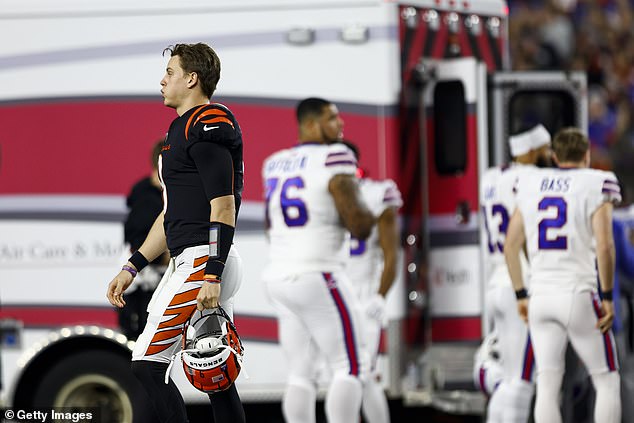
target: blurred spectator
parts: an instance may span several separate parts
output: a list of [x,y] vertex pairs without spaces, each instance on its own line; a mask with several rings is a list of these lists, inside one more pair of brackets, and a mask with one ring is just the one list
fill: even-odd
[[[135,183],[126,201],[129,211],[124,224],[124,239],[129,248],[125,257],[134,252],[141,246],[158,215],[163,209],[162,190],[158,173],[158,162],[164,140],[160,140],[154,144],[151,155],[152,173]],[[138,274],[133,283],[124,294],[124,299],[127,304],[125,308],[117,309],[119,316],[119,326],[128,339],[136,340],[143,330],[147,321],[147,308],[156,287],[160,281],[166,269],[170,256],[166,253],[159,257],[147,266]]]
[[589,118],[588,134],[592,144],[593,167],[613,170],[623,185],[628,198],[634,198],[634,146],[634,26],[633,11],[634,0],[509,0],[510,19],[509,24],[510,50],[513,70],[573,70],[586,72],[588,80]]

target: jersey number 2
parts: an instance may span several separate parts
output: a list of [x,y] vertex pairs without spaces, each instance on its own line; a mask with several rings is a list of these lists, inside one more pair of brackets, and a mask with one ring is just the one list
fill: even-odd
[[555,208],[557,212],[556,216],[552,218],[544,218],[539,223],[538,230],[538,247],[540,250],[549,249],[567,249],[567,237],[563,235],[552,238],[548,238],[548,229],[558,229],[563,227],[567,221],[567,204],[563,197],[544,197],[538,204],[538,210],[547,210],[553,208]]
[[[289,191],[292,187],[300,191],[304,186],[304,180],[300,177],[293,177],[285,179],[281,185],[280,192],[280,204],[284,220],[287,226],[292,227],[301,226],[305,225],[308,220],[308,211],[305,203],[299,198],[289,197]],[[266,190],[265,194],[266,206],[266,215],[267,227],[270,223],[268,213],[270,200],[279,185],[280,178],[270,178],[265,180],[265,186]]]

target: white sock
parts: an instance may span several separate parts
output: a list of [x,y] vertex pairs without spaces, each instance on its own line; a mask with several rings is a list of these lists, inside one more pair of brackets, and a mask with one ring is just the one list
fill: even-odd
[[522,380],[515,380],[507,384],[507,388],[505,394],[505,404],[503,414],[503,421],[506,423],[527,423],[530,415],[531,403],[534,391],[534,385]]
[[504,407],[505,401],[505,383],[501,382],[495,390],[489,400],[487,407],[487,416],[486,423],[504,423],[503,418]]
[[620,377],[617,371],[610,372],[592,375],[592,379],[596,394],[594,416],[595,422],[616,423],[620,423],[621,421]]
[[390,417],[388,403],[382,386],[376,379],[374,375],[370,375],[363,383],[362,406],[363,415],[367,423],[390,423]]
[[362,384],[358,378],[348,375],[339,374],[334,376],[328,391],[325,404],[326,415],[328,423],[353,423],[359,421],[362,396]]
[[316,401],[316,390],[314,386],[311,382],[297,378],[291,378],[288,383],[282,402],[282,407],[285,420],[288,423],[316,423],[315,405]]
[[563,371],[539,371],[537,375],[537,391],[535,407],[535,423],[561,423],[562,419],[559,402],[560,392],[563,376]]

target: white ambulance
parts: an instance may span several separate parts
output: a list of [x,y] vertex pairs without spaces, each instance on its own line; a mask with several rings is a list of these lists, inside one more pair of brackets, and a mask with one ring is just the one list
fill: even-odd
[[[587,126],[584,76],[576,73],[510,73],[507,4],[501,0],[309,0],[155,1],[5,0],[0,11],[0,205],[0,317],[2,321],[2,396],[4,404],[19,407],[107,404],[113,422],[140,421],[139,386],[129,370],[131,342],[118,332],[116,314],[105,298],[106,285],[122,265],[125,198],[134,181],[149,173],[149,148],[164,135],[175,113],[162,105],[159,85],[167,60],[162,49],[175,43],[205,41],[214,47],[222,60],[222,75],[215,99],[232,108],[244,132],[245,182],[244,200],[235,241],[245,263],[245,279],[236,301],[235,320],[245,345],[245,363],[250,379],[241,376],[237,382],[243,401],[280,401],[286,376],[284,358],[279,345],[274,309],[265,299],[260,274],[267,261],[260,167],[267,154],[296,142],[295,104],[304,97],[317,96],[336,102],[345,121],[345,136],[361,147],[361,163],[371,177],[395,179],[403,195],[402,223],[403,269],[390,297],[381,361],[387,395],[413,405],[429,405],[456,413],[483,412],[485,399],[471,384],[473,353],[485,333],[478,196],[478,178],[488,166],[507,161],[506,138],[528,124],[542,122],[551,132],[565,125]],[[188,402],[208,401],[179,375],[175,376]]]

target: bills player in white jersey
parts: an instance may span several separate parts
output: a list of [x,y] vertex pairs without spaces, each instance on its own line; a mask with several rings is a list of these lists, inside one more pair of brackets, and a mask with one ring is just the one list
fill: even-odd
[[[550,134],[541,124],[532,129],[509,138],[511,154],[515,160],[510,165],[490,168],[483,175],[480,186],[480,201],[483,218],[484,237],[487,241],[486,260],[488,283],[485,301],[488,313],[497,332],[498,346],[502,357],[503,379],[491,397],[487,409],[487,422],[512,423],[524,423],[528,421],[534,389],[533,380],[534,357],[527,326],[519,317],[516,310],[514,293],[504,258],[503,251],[507,227],[516,206],[514,185],[520,175],[536,169],[536,165],[545,166],[550,164]],[[522,253],[524,274],[527,267],[526,257]]]
[[[363,340],[370,359],[370,369],[364,381],[362,407],[364,418],[369,423],[386,423],[390,421],[389,408],[376,366],[378,357],[380,338],[385,312],[385,298],[396,277],[400,245],[398,221],[398,210],[403,203],[400,191],[393,180],[378,180],[362,177],[362,169],[358,168],[360,178],[359,183],[362,196],[371,211],[377,218],[377,223],[366,240],[351,238],[350,256],[346,268],[346,272],[361,303],[363,323]],[[353,152],[359,161],[359,152],[357,147],[349,141],[343,141]]]
[[[535,419],[537,423],[562,421],[558,400],[564,372],[564,354],[569,340],[591,376],[596,393],[594,418],[597,423],[616,423],[621,421],[620,382],[614,337],[611,329],[614,313],[612,294],[615,259],[615,250],[612,231],[612,205],[621,201],[620,189],[615,175],[611,172],[589,169],[590,157],[588,140],[578,129],[566,128],[557,133],[553,141],[554,159],[559,169],[541,169],[521,176],[517,185],[517,207],[510,221],[504,252],[516,294],[519,315],[529,323],[537,367],[537,396],[535,406]],[[530,264],[529,298],[520,272],[519,253],[525,242]],[[602,298],[597,293],[597,276]]]
[[280,341],[288,362],[289,376],[283,402],[283,413],[288,423],[315,423],[316,379],[318,357],[324,357],[333,375],[326,399],[326,415],[330,423],[347,423],[358,421],[362,395],[362,377],[367,368],[367,359],[361,347],[362,336],[358,302],[344,272],[345,263],[348,257],[349,233],[360,239],[367,238],[376,220],[362,200],[355,175],[357,163],[353,153],[341,143],[343,122],[335,105],[323,99],[309,98],[298,103],[299,145],[271,154],[262,165],[266,194],[267,232],[270,244],[270,262],[263,275],[268,293],[278,313]]

